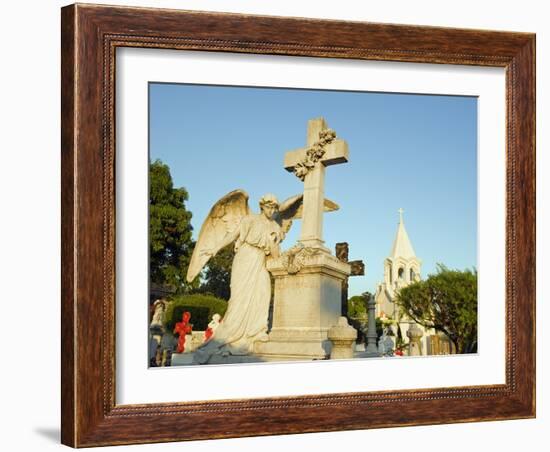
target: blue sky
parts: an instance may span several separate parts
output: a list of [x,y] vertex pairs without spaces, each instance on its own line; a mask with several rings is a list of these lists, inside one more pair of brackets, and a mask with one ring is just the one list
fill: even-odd
[[[422,276],[434,272],[436,263],[441,262],[452,268],[471,268],[477,265],[477,99],[473,97],[215,86],[151,83],[150,88],[150,159],[160,159],[170,166],[175,186],[184,186],[189,192],[188,210],[192,212],[195,238],[212,204],[230,191],[241,187],[249,193],[251,209],[258,211],[258,200],[264,193],[272,192],[281,200],[303,191],[303,183],[283,168],[284,151],[305,146],[307,119],[323,116],[340,138],[348,141],[350,156],[349,163],[327,167],[324,195],[340,205],[340,210],[324,215],[324,240],[331,250],[336,242],[347,241],[350,245],[350,259],[362,259],[366,265],[366,276],[350,278],[350,296],[367,290],[373,291],[383,276],[383,261],[390,251],[397,228],[399,207],[404,208],[404,222],[417,256],[422,260]],[[293,245],[299,236],[300,224],[298,219],[282,246],[284,250]]]

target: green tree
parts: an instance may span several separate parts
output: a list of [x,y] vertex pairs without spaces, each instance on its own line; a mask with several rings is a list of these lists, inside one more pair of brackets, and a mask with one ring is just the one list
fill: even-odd
[[[368,301],[373,295],[367,291],[359,295],[353,296],[348,299],[348,312],[347,316],[350,325],[354,327],[358,332],[358,342],[365,342],[366,338],[365,336],[368,319]],[[382,334],[382,325],[380,319],[376,318],[376,326],[378,337]]]
[[367,305],[368,301],[372,296],[371,292],[366,291],[359,295],[354,296],[348,299],[348,318],[367,318]]
[[150,179],[150,219],[149,223],[150,263],[150,276],[151,282],[161,285],[173,286],[178,293],[184,292],[190,287],[186,282],[185,277],[194,245],[192,238],[192,227],[190,223],[192,213],[186,210],[185,203],[189,197],[185,188],[174,188],[169,166],[156,159],[149,167]]
[[348,301],[348,317],[353,318],[367,318],[367,311],[366,300],[363,295],[357,295],[352,297]]
[[214,257],[212,257],[209,261],[203,273],[203,281],[199,290],[202,293],[208,293],[228,301],[230,297],[230,285],[231,271],[234,254],[234,246],[232,244],[220,250]]
[[433,328],[446,334],[456,347],[457,353],[473,353],[477,351],[477,270],[467,270],[463,271],[447,269],[443,264],[438,264],[436,274],[431,275],[425,280],[414,283],[400,290],[397,298],[397,302],[404,313],[417,323],[427,328]]

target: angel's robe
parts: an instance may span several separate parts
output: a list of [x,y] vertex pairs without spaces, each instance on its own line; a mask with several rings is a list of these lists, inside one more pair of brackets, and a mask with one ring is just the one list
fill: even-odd
[[231,295],[226,313],[212,338],[196,350],[194,356],[194,361],[198,363],[207,363],[213,354],[223,354],[242,355],[252,353],[254,341],[265,339],[267,332],[269,307],[271,295],[271,283],[269,274],[266,268],[266,260],[269,256],[278,254],[280,242],[283,236],[280,226],[274,221],[267,218],[262,214],[251,214],[242,219],[238,229],[238,236],[235,243],[235,254],[232,266],[230,287]]

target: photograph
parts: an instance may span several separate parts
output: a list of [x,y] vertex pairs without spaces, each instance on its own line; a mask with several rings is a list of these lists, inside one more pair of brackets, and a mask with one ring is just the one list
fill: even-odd
[[478,352],[478,97],[473,96],[170,83],[148,82],[149,193],[149,294],[147,335],[149,368],[164,367],[345,359],[393,359],[474,354]]
[[[423,445],[428,426],[469,423],[533,418],[537,415],[536,306],[536,79],[537,28],[515,21],[523,12],[481,23],[469,15],[400,15],[399,7],[386,16],[363,10],[346,16],[337,6],[328,14],[309,8],[284,12],[267,9],[234,10],[133,5],[73,4],[60,9],[61,39],[56,41],[61,67],[60,264],[60,381],[60,441],[71,448],[205,440],[318,433],[335,439],[330,448],[343,448],[336,439],[346,432],[369,429],[370,447],[387,447],[387,436],[413,430]],[[504,437],[495,429],[480,429],[477,439]],[[450,430],[441,430],[437,442],[447,445]],[[476,439],[469,444],[450,441],[462,450],[480,442]],[[33,365],[40,356],[32,350],[27,361]],[[518,438],[533,435],[527,423]],[[40,194],[32,177],[27,185]]]
[[3,355],[18,358],[16,366],[6,358],[1,379],[3,417],[0,449],[9,452],[60,452],[71,449],[131,452],[339,452],[404,450],[408,452],[543,451],[550,435],[550,337],[543,322],[550,318],[550,268],[545,255],[550,246],[550,99],[550,33],[547,2],[396,0],[390,2],[328,1],[188,0],[32,1],[3,3],[2,139],[3,149],[2,293],[11,313],[3,328]]

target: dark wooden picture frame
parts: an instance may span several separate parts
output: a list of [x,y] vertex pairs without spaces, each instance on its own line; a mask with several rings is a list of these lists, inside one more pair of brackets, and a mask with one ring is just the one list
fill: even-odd
[[[535,417],[535,38],[533,34],[228,14],[76,4],[62,8],[62,371],[62,443],[75,447],[188,440],[492,420]],[[115,97],[115,50],[119,47],[136,47],[393,61],[503,67],[506,71],[506,192],[506,384],[480,386],[315,395],[311,396],[134,405],[115,404]],[[356,416],[361,409],[366,415]]]

